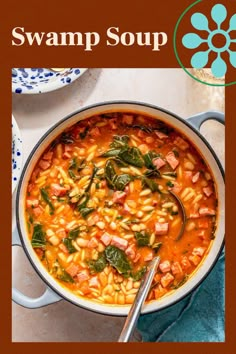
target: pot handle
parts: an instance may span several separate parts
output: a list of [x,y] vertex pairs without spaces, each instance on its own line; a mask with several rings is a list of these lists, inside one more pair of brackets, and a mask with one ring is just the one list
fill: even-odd
[[200,130],[201,125],[206,121],[209,120],[215,120],[219,122],[224,125],[225,125],[225,116],[222,112],[214,111],[207,111],[209,112],[205,112],[197,114],[188,118],[187,121],[191,123],[197,130]]
[[[40,297],[36,298],[32,298],[23,294],[23,293],[13,287],[12,290],[12,300],[19,305],[20,305],[27,308],[33,309],[42,307],[59,301],[63,299],[53,291],[48,287],[47,287],[45,291]],[[12,233],[12,246],[22,246],[21,243],[18,232],[16,227],[15,227]]]

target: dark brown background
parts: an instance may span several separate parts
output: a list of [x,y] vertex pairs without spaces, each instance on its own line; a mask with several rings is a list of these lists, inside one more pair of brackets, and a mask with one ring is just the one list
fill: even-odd
[[[236,145],[235,133],[236,111],[235,107],[236,95],[236,86],[231,86],[226,89],[226,195],[227,210],[226,215],[227,250],[226,279],[227,290],[226,335],[226,343],[132,343],[126,344],[88,343],[11,343],[11,186],[9,182],[11,178],[11,67],[117,67],[144,67],[169,68],[180,67],[175,57],[172,42],[174,27],[180,15],[193,1],[189,0],[146,0],[138,3],[134,0],[106,1],[87,1],[83,2],[75,1],[66,2],[41,0],[39,3],[28,1],[9,1],[1,4],[0,23],[1,68],[0,90],[1,94],[0,114],[1,120],[0,127],[1,137],[0,141],[1,161],[0,167],[1,179],[1,218],[1,255],[0,259],[1,271],[1,323],[0,340],[2,351],[6,353],[60,353],[71,352],[118,353],[122,352],[126,353],[137,352],[156,353],[160,352],[171,353],[218,353],[233,354],[235,346],[235,302],[236,296],[235,287],[236,283],[235,278],[235,213],[235,157]],[[104,40],[93,52],[84,52],[82,48],[72,47],[15,47],[11,46],[11,31],[15,26],[25,27],[25,31],[58,31],[70,31],[74,32],[97,31],[103,36],[107,28],[111,26],[118,26],[121,31],[162,31],[167,33],[169,38],[167,46],[161,48],[160,52],[152,52],[150,48],[138,47],[106,47]],[[227,72],[227,81],[236,81],[236,70],[232,68]],[[227,0],[227,7],[232,12],[236,13],[236,0]],[[224,1],[203,0],[205,9],[218,2],[225,3]]]

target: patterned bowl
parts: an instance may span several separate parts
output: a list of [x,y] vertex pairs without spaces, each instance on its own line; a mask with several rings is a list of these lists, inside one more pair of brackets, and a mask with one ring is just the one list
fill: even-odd
[[72,68],[68,68],[62,71],[55,72],[50,69],[42,68],[12,68],[12,92],[20,94],[35,94],[47,92],[55,90],[60,88],[69,84],[82,75],[87,69]]
[[16,122],[12,114],[12,194],[13,194],[19,179],[21,171],[23,159],[22,152],[22,141],[20,131]]

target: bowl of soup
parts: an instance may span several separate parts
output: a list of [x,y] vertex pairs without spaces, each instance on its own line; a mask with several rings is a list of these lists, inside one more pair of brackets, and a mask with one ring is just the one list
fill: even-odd
[[[180,300],[200,284],[216,263],[224,242],[224,180],[222,168],[213,150],[193,125],[170,112],[148,104],[133,102],[108,102],[81,109],[62,120],[49,130],[36,145],[25,164],[19,185],[16,201],[17,228],[23,248],[34,268],[47,285],[51,294],[56,294],[54,302],[62,298],[84,308],[105,314],[126,315],[135,297],[150,261],[158,254],[161,260],[143,309],[143,313],[160,310]],[[197,115],[194,124],[199,126],[205,119],[223,119],[220,113]],[[27,306],[26,298],[22,299],[18,292],[17,302]],[[180,203],[184,206],[187,220],[183,220]]]

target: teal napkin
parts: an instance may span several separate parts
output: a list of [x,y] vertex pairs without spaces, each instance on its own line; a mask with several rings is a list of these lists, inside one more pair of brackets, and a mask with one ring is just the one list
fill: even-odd
[[174,305],[158,312],[140,316],[137,327],[143,338],[143,342],[224,342],[225,338],[224,324],[225,294],[225,261],[224,252],[222,252],[220,257],[210,274],[196,290],[181,301]]

